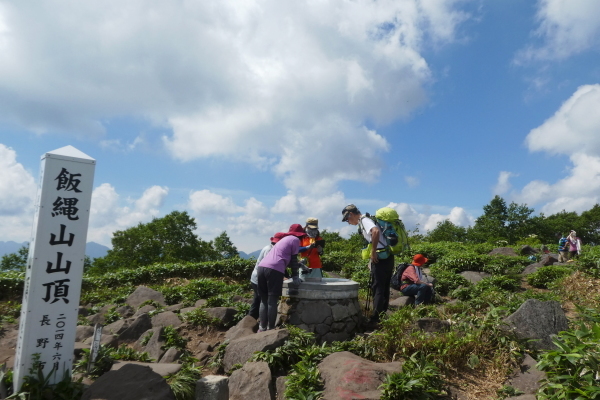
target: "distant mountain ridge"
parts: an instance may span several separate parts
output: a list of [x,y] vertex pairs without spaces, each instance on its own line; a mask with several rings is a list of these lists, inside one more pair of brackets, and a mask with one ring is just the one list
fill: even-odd
[[261,250],[258,250],[248,254],[242,251],[239,251],[239,257],[243,259],[257,258],[260,253]]
[[[86,249],[85,254],[92,259],[101,257],[105,256],[109,249],[109,248],[103,245],[93,242],[87,242],[86,245]],[[12,253],[16,253],[22,246],[28,246],[28,242],[19,243],[12,241],[0,241],[0,257],[4,255]]]

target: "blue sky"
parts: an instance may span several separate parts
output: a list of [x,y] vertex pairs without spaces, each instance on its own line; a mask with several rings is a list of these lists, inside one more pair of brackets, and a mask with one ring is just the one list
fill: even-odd
[[0,240],[29,241],[41,154],[70,144],[97,160],[88,240],[110,246],[111,233],[183,209],[196,218],[199,236],[209,241],[225,229],[239,249],[248,252],[260,249],[272,234],[311,217],[319,218],[321,227],[348,235],[352,228],[340,223],[340,211],[349,202],[367,212],[388,205],[397,208],[409,229],[426,231],[445,219],[467,227],[494,195],[532,207],[538,212],[585,211],[600,199],[600,43],[600,2],[593,0],[491,1],[476,0],[312,1],[282,2],[273,0],[188,2],[104,1],[71,2],[55,0],[42,3],[0,0]]

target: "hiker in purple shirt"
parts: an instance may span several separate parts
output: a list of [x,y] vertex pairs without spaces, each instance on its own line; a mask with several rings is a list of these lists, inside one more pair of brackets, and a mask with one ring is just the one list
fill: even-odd
[[259,332],[274,329],[277,315],[277,307],[279,299],[282,293],[283,282],[286,267],[290,267],[292,271],[292,277],[293,283],[289,285],[297,287],[300,285],[300,279],[298,275],[299,264],[297,259],[300,248],[300,242],[299,238],[306,235],[301,225],[297,224],[293,224],[285,237],[278,241],[258,265],[258,290],[261,303],[259,311]]

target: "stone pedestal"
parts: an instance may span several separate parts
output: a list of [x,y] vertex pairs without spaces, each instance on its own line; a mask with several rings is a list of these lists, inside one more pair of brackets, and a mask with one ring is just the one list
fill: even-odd
[[279,322],[295,325],[306,331],[314,333],[318,343],[348,340],[352,338],[361,326],[362,314],[358,299],[359,283],[346,279],[324,278],[319,282],[302,282],[297,289],[289,288],[287,280],[283,286],[283,296],[279,306]]

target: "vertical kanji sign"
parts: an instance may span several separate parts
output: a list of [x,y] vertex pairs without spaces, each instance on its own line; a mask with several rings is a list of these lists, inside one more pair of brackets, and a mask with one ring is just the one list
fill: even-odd
[[17,348],[14,369],[14,387],[16,392],[21,387],[24,376],[29,374],[35,354],[39,354],[39,366],[45,376],[52,374],[49,383],[56,383],[62,379],[65,372],[71,372],[82,279],[94,173],[96,161],[72,146],[67,146],[42,155],[36,208],[26,274]]

